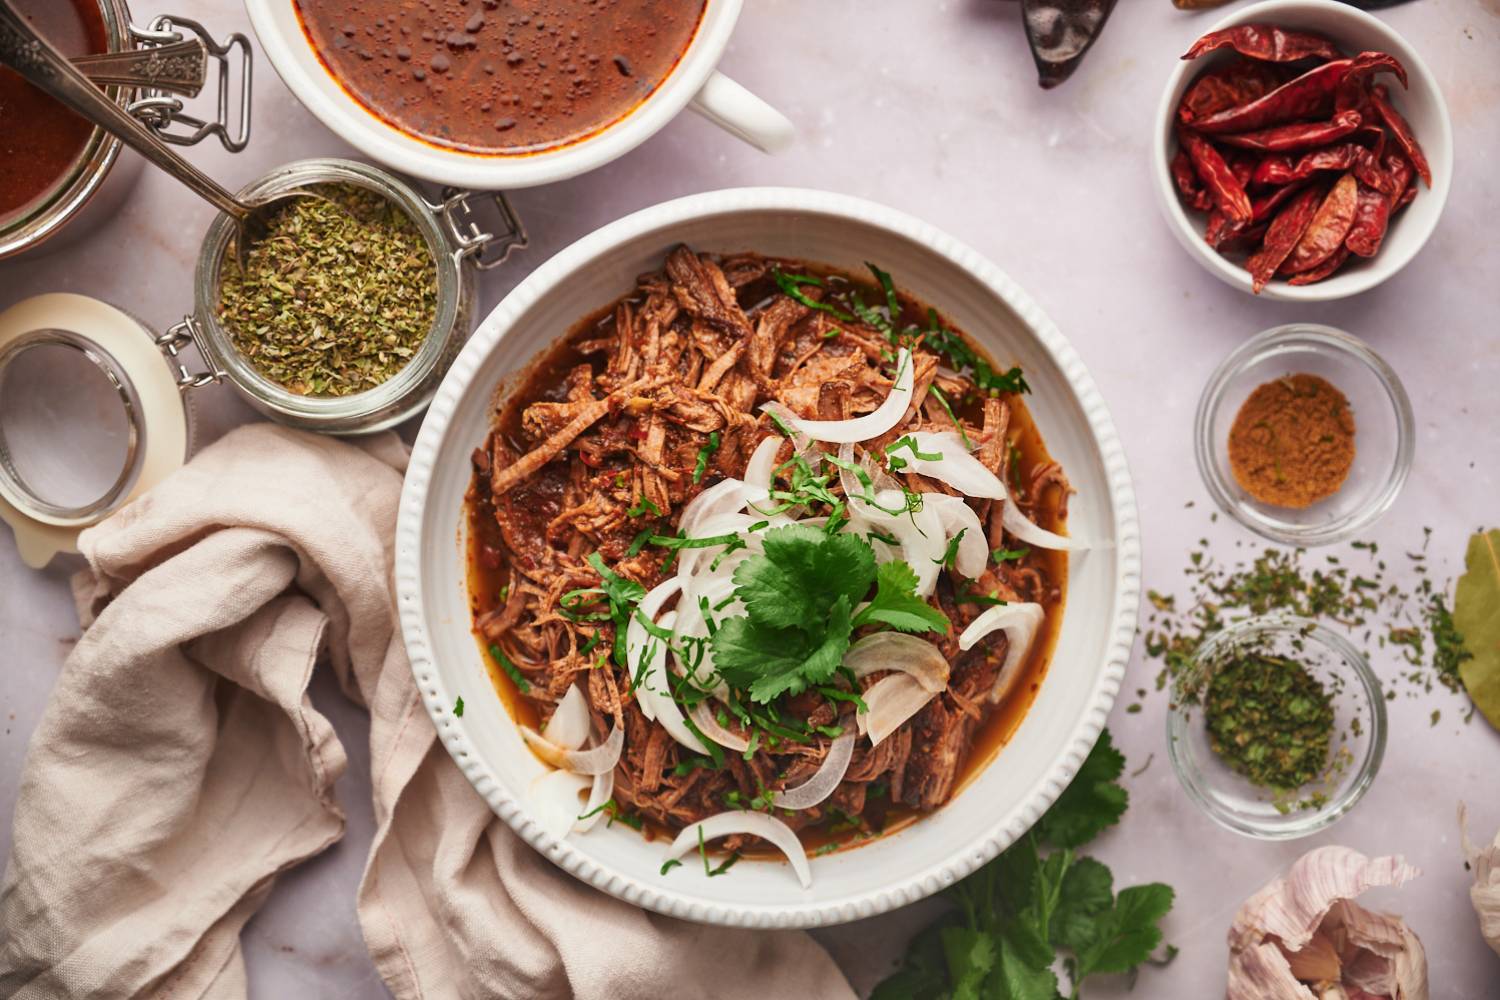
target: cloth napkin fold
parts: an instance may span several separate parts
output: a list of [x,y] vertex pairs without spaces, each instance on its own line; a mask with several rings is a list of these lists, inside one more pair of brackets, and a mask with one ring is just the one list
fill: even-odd
[[390,434],[357,446],[259,423],[230,433],[161,485],[80,538],[88,567],[74,583],[85,632],[64,666],[24,762],[11,854],[0,890],[0,995],[28,1000],[86,998],[239,998],[248,990],[239,933],[273,888],[277,874],[319,853],[342,837],[345,819],[332,791],[347,758],[334,730],[306,696],[313,670],[330,663],[346,695],[371,712],[372,783],[377,830],[357,902],[363,933],[379,973],[398,1000],[469,998],[654,998],[664,995],[745,1000],[784,996],[846,998],[854,994],[826,953],[805,934],[739,931],[688,924],[639,910],[578,883],[524,845],[477,796],[439,743],[414,686],[394,616],[391,548],[406,449]]

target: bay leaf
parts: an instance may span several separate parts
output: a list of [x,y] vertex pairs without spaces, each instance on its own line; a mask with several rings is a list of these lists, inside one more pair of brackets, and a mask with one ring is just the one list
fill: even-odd
[[1480,711],[1496,728],[1500,730],[1500,528],[1476,534],[1470,539],[1466,554],[1466,569],[1456,585],[1453,615],[1454,625],[1464,637],[1465,647],[1473,655],[1460,665],[1460,674],[1466,689]]

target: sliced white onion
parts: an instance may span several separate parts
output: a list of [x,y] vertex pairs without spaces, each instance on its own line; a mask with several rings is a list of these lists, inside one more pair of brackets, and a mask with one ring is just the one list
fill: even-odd
[[545,831],[555,839],[561,840],[573,829],[580,815],[587,811],[582,804],[581,795],[591,787],[591,779],[563,770],[549,770],[533,781],[528,788],[527,803],[532,816]]
[[611,771],[594,776],[588,800],[573,827],[574,832],[585,833],[596,824],[603,814],[605,805],[613,795],[615,771]]
[[990,555],[984,528],[975,512],[964,499],[936,493],[923,494],[924,506],[932,505],[938,514],[946,539],[960,538],[954,562],[954,569],[962,576],[968,579],[976,579],[985,571]]
[[799,417],[787,410],[780,411],[782,418],[793,429],[816,441],[832,443],[856,443],[879,437],[898,425],[910,406],[914,387],[914,366],[909,349],[902,348],[897,359],[897,376],[890,392],[877,409],[860,417],[843,420],[808,420]]
[[[687,728],[680,707],[671,695],[666,667],[666,643],[660,643],[651,656],[642,684],[635,692],[644,714],[650,706],[651,718],[662,726],[681,744],[698,753],[708,753],[707,747]],[[673,629],[679,612],[673,611],[662,615],[657,624],[662,628]]]
[[[665,653],[664,645],[657,641],[654,649],[650,645],[651,637],[642,623],[633,614],[627,624],[626,637],[626,664],[632,675],[636,672],[635,667],[644,651],[650,649],[652,653],[651,662],[643,676],[642,687],[635,692],[640,708],[648,720],[655,721],[655,702],[645,697],[646,689],[655,688],[660,660]],[[680,577],[672,577],[664,581],[647,593],[638,606],[638,610],[646,619],[656,622],[662,606],[683,587]]]
[[750,746],[747,740],[720,725],[710,704],[710,699],[705,698],[693,706],[689,711],[689,716],[704,736],[721,746],[736,752],[743,752]]
[[589,738],[590,720],[586,699],[576,684],[569,687],[541,734],[548,742],[564,750],[577,750]]
[[726,478],[704,490],[687,505],[678,521],[678,528],[687,537],[695,537],[700,523],[706,518],[719,514],[737,512],[743,508],[747,495],[754,492],[742,479]]
[[734,834],[744,834],[759,837],[771,843],[785,854],[803,888],[810,888],[811,874],[806,853],[794,831],[783,822],[766,813],[738,810],[718,814],[684,828],[673,841],[667,852],[667,860],[677,859],[699,848],[700,842],[706,842]]
[[746,485],[768,492],[771,488],[773,475],[776,465],[776,459],[782,440],[779,434],[773,434],[761,440],[748,461],[743,478]]
[[1011,498],[1007,494],[1002,511],[1002,524],[1006,532],[1019,541],[1035,547],[1058,550],[1077,551],[1085,550],[1090,546],[1078,539],[1059,535],[1042,528],[1028,519]]
[[868,734],[873,747],[895,732],[934,697],[935,693],[926,689],[913,676],[897,672],[879,680],[860,696],[869,708],[855,717],[859,732]]
[[961,438],[956,434],[949,432],[936,433],[918,431],[910,435],[916,442],[915,452],[941,456],[936,459],[918,457],[911,449],[902,448],[895,454],[906,463],[905,470],[942,481],[968,497],[998,499],[1005,497],[1007,492],[1003,482],[981,462],[971,454]]
[[[912,436],[917,444],[917,450],[927,454],[940,454],[942,459],[934,460],[919,458],[904,451],[900,456],[911,471],[943,482],[971,498],[999,499],[1002,503],[1002,525],[1016,540],[1040,548],[1075,551],[1087,549],[1087,545],[1077,539],[1059,535],[1038,526],[1028,519],[1011,496],[1003,481],[971,454],[960,437],[952,433],[915,432]],[[974,577],[960,569],[967,576]]]
[[852,759],[856,735],[852,729],[846,728],[832,743],[819,768],[806,782],[796,787],[774,793],[771,804],[776,808],[795,810],[806,809],[817,805],[829,797],[843,780]]
[[857,679],[879,672],[893,671],[911,676],[927,691],[935,693],[947,688],[951,666],[935,645],[914,635],[891,631],[872,633],[855,642],[845,654],[843,661]]
[[622,754],[624,738],[624,728],[617,719],[609,735],[603,743],[587,750],[567,750],[552,743],[527,725],[519,727],[523,738],[540,759],[554,767],[582,775],[594,775],[613,770],[618,763]]
[[959,636],[959,648],[966,651],[997,629],[1006,632],[1008,643],[1006,658],[990,694],[990,701],[996,702],[1003,698],[1018,675],[1018,671],[1045,616],[1042,606],[1035,603],[1018,603],[994,606],[981,613]]

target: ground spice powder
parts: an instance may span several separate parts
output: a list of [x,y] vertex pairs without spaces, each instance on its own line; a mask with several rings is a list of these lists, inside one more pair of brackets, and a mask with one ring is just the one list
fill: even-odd
[[1228,450],[1231,469],[1238,484],[1258,501],[1280,507],[1304,508],[1337,492],[1348,477],[1355,454],[1355,421],[1345,395],[1328,381],[1313,374],[1294,374],[1265,383],[1253,391],[1238,412],[1229,433]]

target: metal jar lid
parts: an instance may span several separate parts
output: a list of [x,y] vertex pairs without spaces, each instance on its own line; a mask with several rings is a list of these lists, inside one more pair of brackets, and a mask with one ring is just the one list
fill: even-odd
[[192,444],[192,410],[152,331],[134,317],[102,301],[76,294],[54,293],[29,298],[0,313],[0,518],[12,527],[23,562],[40,569],[58,552],[77,552],[77,536],[155,485],[185,462]]

